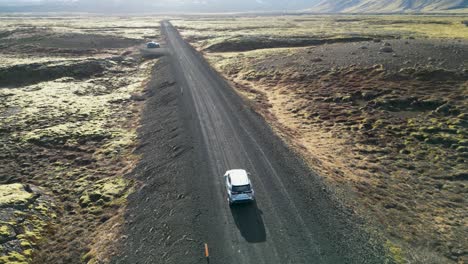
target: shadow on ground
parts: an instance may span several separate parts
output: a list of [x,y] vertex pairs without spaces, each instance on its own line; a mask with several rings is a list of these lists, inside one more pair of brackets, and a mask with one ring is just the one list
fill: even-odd
[[242,236],[250,243],[257,243],[266,241],[266,235],[264,223],[262,217],[262,211],[258,208],[256,202],[251,204],[243,204],[231,206],[231,213],[234,219],[235,223],[237,227],[240,231]]
[[149,59],[158,58],[163,56],[169,54],[167,48],[160,48],[154,49],[146,48],[145,45],[141,45],[139,48],[141,54],[144,58]]

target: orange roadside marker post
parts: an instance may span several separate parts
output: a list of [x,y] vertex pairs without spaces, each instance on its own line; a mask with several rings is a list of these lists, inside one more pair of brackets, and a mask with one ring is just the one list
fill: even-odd
[[207,263],[210,263],[209,258],[209,251],[208,244],[207,243],[203,244],[205,245],[205,256],[207,260]]

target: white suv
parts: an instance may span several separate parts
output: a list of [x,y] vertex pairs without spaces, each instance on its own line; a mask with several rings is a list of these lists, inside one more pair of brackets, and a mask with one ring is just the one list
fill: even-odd
[[156,42],[152,41],[147,43],[147,48],[151,49],[156,48],[160,48],[160,44]]
[[230,170],[226,172],[224,176],[228,199],[230,205],[237,203],[253,202],[255,200],[255,196],[253,188],[251,182],[249,178],[249,174],[245,170],[239,169],[234,170]]

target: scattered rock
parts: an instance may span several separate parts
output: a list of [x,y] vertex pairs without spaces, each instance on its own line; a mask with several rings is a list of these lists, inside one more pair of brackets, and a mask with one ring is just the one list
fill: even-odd
[[324,60],[322,58],[316,57],[318,58],[314,58],[310,61],[315,62],[321,62]]
[[391,47],[387,46],[383,47],[378,51],[382,52],[389,53],[395,52],[394,51]]
[[136,94],[132,94],[130,98],[131,100],[136,101],[142,101],[146,100],[146,96],[142,93],[134,93]]
[[129,50],[124,51],[121,55],[122,56],[127,56],[133,53],[133,51]]
[[102,194],[98,192],[94,192],[89,194],[89,198],[90,202],[96,202],[100,199],[102,198]]
[[375,38],[374,37],[373,42],[378,43],[380,43],[382,40],[378,38]]
[[460,114],[460,111],[451,105],[452,104],[447,103],[445,104],[444,104],[435,109],[434,112],[439,114],[446,115],[456,115]]

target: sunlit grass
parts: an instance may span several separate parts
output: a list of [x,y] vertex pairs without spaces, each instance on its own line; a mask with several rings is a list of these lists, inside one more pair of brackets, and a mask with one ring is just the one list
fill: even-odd
[[217,17],[210,17],[203,19],[180,19],[172,20],[173,24],[180,28],[186,37],[199,38],[205,38],[209,36],[213,38],[256,35],[261,36],[284,37],[289,36],[312,37],[349,36],[358,35],[373,36],[411,37],[426,38],[457,38],[468,39],[468,28],[460,22],[467,20],[468,16],[426,16],[404,15],[381,16],[343,15],[336,16],[326,15],[308,15],[303,16],[257,17],[233,17],[228,19]]
[[58,33],[81,33],[96,34],[111,35],[129,38],[142,38],[146,36],[150,36],[155,35],[155,31],[158,31],[160,19],[153,17],[98,17],[79,16],[75,17],[0,17],[0,31],[5,30],[14,30],[20,28],[31,28],[49,30]]

